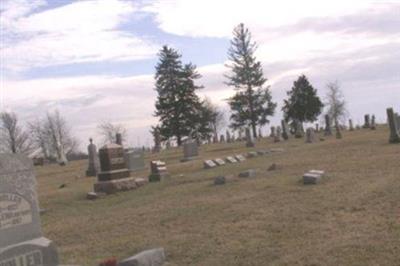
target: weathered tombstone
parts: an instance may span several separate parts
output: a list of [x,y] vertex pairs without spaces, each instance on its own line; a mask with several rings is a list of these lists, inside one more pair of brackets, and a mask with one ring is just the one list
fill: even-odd
[[238,132],[238,136],[240,142],[241,141],[243,140],[243,130],[241,127]]
[[225,137],[222,133],[220,136],[220,142],[223,142],[221,143],[225,142]]
[[180,162],[184,162],[196,159],[198,155],[198,144],[193,139],[189,138],[190,139],[187,139],[183,145],[183,148],[184,158],[180,160],[182,161]]
[[371,130],[375,130],[376,129],[375,116],[376,115],[372,115],[371,119],[371,123],[370,128]]
[[312,143],[316,142],[316,138],[317,139],[313,128],[309,127],[311,128],[307,128],[306,133],[306,141],[304,142],[308,143]]
[[370,118],[369,114],[366,114],[364,117],[364,123],[363,128],[370,128]]
[[338,121],[335,121],[335,127],[336,135],[336,139],[341,139],[342,137],[340,126]]
[[58,256],[56,248],[53,242],[42,236],[39,211],[36,188],[36,182],[34,174],[33,165],[31,160],[21,155],[9,154],[0,154],[0,266],[58,266]]
[[390,130],[389,144],[390,143],[400,143],[400,134],[397,129],[396,126],[396,120],[394,114],[394,112],[392,108],[387,108],[387,118]]
[[151,172],[149,176],[149,181],[152,182],[157,182],[161,181],[165,178],[169,176],[166,166],[165,162],[159,161],[151,161],[150,164]]
[[215,160],[214,158],[214,163],[219,166],[221,166],[225,165],[225,161],[224,160],[220,158],[216,158]]
[[295,122],[295,138],[302,138],[304,136],[304,132],[302,122],[298,120],[293,121]]
[[315,125],[315,132],[319,132],[319,125],[317,122]]
[[145,166],[144,153],[142,150],[128,149],[126,150],[125,151],[124,156],[127,166],[128,170],[132,172],[135,171],[137,171],[145,169]]
[[352,119],[349,119],[349,129],[350,131],[354,131],[354,127],[353,124]]
[[254,147],[255,145],[251,135],[250,130],[249,128],[246,128],[246,147]]
[[281,134],[281,128],[282,127],[278,126],[277,125],[276,132],[274,139],[274,142],[280,142],[282,138],[281,136],[282,132]]
[[327,136],[328,136],[332,135],[332,131],[331,126],[330,116],[329,115],[325,115],[325,126],[324,135]]
[[94,184],[94,191],[98,193],[100,192],[102,193],[111,194],[120,191],[128,190],[136,188],[134,178],[129,178],[130,173],[126,166],[124,155],[124,151],[122,146],[117,144],[108,144],[99,149],[100,166],[101,172],[97,174],[98,182]]
[[256,170],[254,169],[251,169],[244,171],[240,173],[239,172],[239,177],[244,178],[255,177],[256,175]]
[[204,169],[208,169],[216,167],[218,165],[212,160],[205,160],[203,163],[203,165]]
[[320,182],[321,181],[321,177],[325,174],[325,172],[320,170],[311,170],[309,171],[303,175],[303,184],[307,185],[312,184],[316,184]]
[[156,249],[146,250],[141,252],[118,263],[118,266],[162,266],[166,265],[166,261],[165,263],[166,257],[163,248],[154,248]]
[[226,139],[227,143],[231,143],[231,136],[229,130],[226,130]]
[[281,120],[282,130],[282,137],[284,140],[288,140],[289,139],[288,128],[287,123],[283,120]]
[[242,162],[246,160],[246,159],[242,154],[238,154],[233,157],[239,162]]
[[93,141],[91,137],[90,139],[90,143],[87,148],[88,150],[88,168],[86,172],[86,176],[96,176],[98,171],[98,165],[97,148],[95,144],[93,144]]
[[275,137],[275,126],[271,126],[270,129],[270,137],[273,138]]
[[248,152],[247,157],[250,158],[254,158],[258,156],[259,155],[258,152],[254,151],[250,151],[252,152]]
[[399,133],[400,135],[400,115],[397,113],[394,114],[396,125],[397,130]]
[[216,134],[214,134],[213,139],[213,143],[218,143],[218,135]]
[[230,156],[228,156],[227,158],[226,156],[226,161],[229,163],[237,163],[238,162],[234,157]]
[[116,133],[116,144],[121,145],[122,145],[122,134],[120,133]]
[[397,130],[399,133],[400,135],[400,115],[397,113],[395,113],[395,120],[397,128]]

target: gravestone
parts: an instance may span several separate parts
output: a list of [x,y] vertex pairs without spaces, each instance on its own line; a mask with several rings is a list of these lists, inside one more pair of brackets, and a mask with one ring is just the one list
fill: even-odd
[[205,169],[210,169],[215,167],[218,165],[212,160],[205,160],[203,163],[204,170]]
[[331,126],[330,116],[329,115],[325,115],[325,126],[324,135],[327,136],[328,136],[332,135],[332,131]]
[[162,161],[156,160],[158,161],[151,161],[150,164],[151,172],[149,176],[149,181],[152,182],[156,182],[161,181],[165,178],[169,176],[166,166],[166,163]]
[[277,125],[276,132],[274,139],[274,142],[280,142],[282,138],[281,136],[282,132],[281,134],[281,128],[282,127],[278,126]]
[[137,171],[145,169],[145,166],[144,153],[142,150],[128,149],[126,150],[125,151],[124,156],[126,163],[126,165],[129,171],[134,172],[132,171]]
[[258,131],[258,136],[259,138],[263,138],[262,131],[260,127]]
[[161,136],[159,130],[158,126],[157,128],[156,126],[154,129],[153,127],[153,132],[154,144],[153,153],[159,153],[161,150]]
[[225,165],[225,161],[224,160],[220,158],[215,158],[217,159],[214,159],[215,164],[219,166],[221,166]]
[[238,137],[239,141],[242,141],[243,139],[243,130],[241,127],[238,132]]
[[196,159],[198,155],[198,144],[192,139],[190,138],[186,140],[183,146],[184,159],[181,159],[181,162],[185,162]]
[[239,177],[244,178],[255,177],[256,175],[256,170],[254,169],[251,169],[244,171],[240,173],[239,172]]
[[399,133],[400,135],[400,115],[397,113],[394,114],[395,118],[396,126],[397,130]]
[[302,138],[304,136],[304,132],[302,122],[298,120],[293,121],[295,122],[295,138]]
[[98,171],[98,163],[97,148],[95,144],[93,144],[93,141],[91,137],[90,139],[90,143],[87,148],[88,150],[88,168],[86,172],[86,176],[96,176]]
[[315,132],[319,132],[319,125],[317,122],[315,125]]
[[275,126],[271,126],[270,129],[270,137],[273,138],[275,137]]
[[311,170],[309,171],[303,175],[303,184],[307,185],[312,184],[316,184],[320,182],[322,177],[325,173],[324,171],[320,170]]
[[229,131],[227,129],[226,132],[226,139],[227,143],[231,143],[231,136]]
[[225,142],[225,138],[223,134],[221,134],[220,137],[220,142],[223,142],[221,143]]
[[313,128],[309,127],[311,128],[307,128],[306,133],[306,141],[304,142],[308,143],[312,143],[316,142],[316,136]]
[[249,128],[246,128],[246,147],[254,147],[255,145],[251,135],[250,130]]
[[218,143],[218,135],[216,134],[214,134],[213,139],[213,143]]
[[0,154],[0,266],[58,266],[58,256],[56,248],[53,242],[42,236],[38,202],[36,188],[36,183],[32,161],[28,158],[22,155],[8,154]]
[[354,131],[354,127],[353,124],[352,119],[349,119],[349,129],[350,131]]
[[289,138],[289,132],[287,124],[284,120],[281,120],[282,132],[282,137],[284,140],[288,140]]
[[396,126],[397,130],[399,133],[400,135],[400,115],[397,113],[394,114],[395,118]]
[[242,162],[246,160],[246,159],[242,154],[238,154],[233,157],[237,160],[237,161]]
[[98,182],[94,184],[94,191],[98,193],[100,192],[110,194],[120,191],[128,190],[136,188],[134,178],[129,178],[130,173],[126,166],[126,162],[124,156],[124,151],[122,146],[117,144],[108,144],[99,149],[100,166],[101,172],[97,174]]
[[335,121],[335,127],[336,135],[336,139],[341,139],[342,137],[340,126],[338,122],[339,121]]
[[121,145],[122,145],[122,134],[120,133],[116,133],[116,144]]
[[168,265],[166,262],[166,258],[165,253],[163,248],[156,248],[154,249],[146,250],[139,253],[120,262],[119,262],[117,266],[164,266]]
[[247,157],[250,158],[254,158],[258,156],[259,155],[258,152],[254,151],[250,151],[252,152],[248,152]]
[[370,128],[371,130],[375,130],[376,129],[375,116],[376,115],[372,115],[371,119],[371,123]]
[[370,128],[370,118],[369,114],[366,114],[364,117],[364,123],[363,128]]
[[231,163],[237,163],[238,162],[234,157],[230,156],[226,157],[226,162]]
[[390,130],[389,143],[400,143],[400,134],[397,129],[396,126],[397,123],[395,118],[393,109],[391,108],[387,108],[387,118]]

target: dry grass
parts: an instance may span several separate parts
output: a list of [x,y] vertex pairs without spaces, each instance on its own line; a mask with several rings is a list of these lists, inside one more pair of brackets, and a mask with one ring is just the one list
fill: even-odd
[[[214,170],[202,170],[202,160],[180,163],[181,150],[175,149],[156,155],[148,155],[147,160],[158,158],[166,161],[172,177],[163,183],[152,183],[134,191],[116,194],[96,201],[85,200],[86,192],[91,191],[95,178],[82,178],[86,169],[86,161],[74,162],[65,167],[53,166],[37,167],[41,207],[49,210],[42,217],[44,233],[58,245],[63,264],[96,265],[102,259],[113,256],[123,258],[152,247],[164,247],[171,265],[369,265],[400,265],[400,145],[388,145],[388,128],[381,126],[376,131],[364,130],[353,132],[344,132],[343,140],[337,140],[333,137],[315,144],[305,144],[303,140],[292,140],[275,144],[269,138],[257,143],[257,149],[277,147],[285,148],[285,153],[269,155],[252,159],[240,164],[223,166]],[[231,145],[221,144],[201,147],[201,157],[209,159],[248,151],[241,142]],[[236,174],[248,168],[255,168],[259,171],[256,178],[244,179],[221,186],[212,186],[211,178],[220,174]],[[326,170],[327,175],[321,184],[314,186],[305,186],[300,183],[302,172],[314,168]],[[266,170],[274,162],[281,168],[273,172]],[[67,183],[67,188],[57,189],[61,183]],[[142,171],[137,176],[146,176],[148,171]]]

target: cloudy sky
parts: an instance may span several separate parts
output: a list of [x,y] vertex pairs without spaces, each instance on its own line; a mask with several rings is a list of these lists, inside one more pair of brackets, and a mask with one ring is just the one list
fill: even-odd
[[280,110],[282,102],[296,77],[304,72],[323,99],[327,82],[338,80],[346,98],[350,115],[356,123],[361,123],[364,113],[376,114],[378,121],[385,121],[385,107],[392,106],[400,112],[400,0],[387,1],[349,0],[324,1],[316,0],[291,1],[287,0],[271,1],[248,0],[244,1],[220,0],[144,0],[140,1],[108,0],[86,1],[54,0],[0,0],[1,59],[0,110],[15,111],[23,121],[28,121],[50,110],[59,109],[69,122],[84,147],[90,135],[96,137],[96,126],[101,120],[124,124],[129,130],[129,145],[148,145],[152,143],[148,128],[158,122],[153,116],[155,95],[153,77],[158,51],[162,45],[167,44],[182,52],[184,62],[193,62],[203,76],[199,82],[206,87],[198,94],[209,96],[216,103],[227,109],[225,99],[233,94],[233,90],[225,85],[223,75],[228,70],[223,66],[227,59],[227,51],[234,26],[242,22],[251,30],[254,40],[258,43],[257,58],[262,62],[274,99],[278,104],[278,110],[271,123],[277,123],[282,115]]

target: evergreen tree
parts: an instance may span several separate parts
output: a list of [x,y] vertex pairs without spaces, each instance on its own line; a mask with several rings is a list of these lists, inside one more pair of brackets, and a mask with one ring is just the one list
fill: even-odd
[[236,94],[228,100],[232,113],[230,118],[232,122],[230,126],[235,129],[251,126],[253,132],[253,136],[257,137],[256,125],[262,126],[269,122],[268,117],[273,115],[277,104],[273,103],[269,87],[265,86],[266,78],[264,78],[261,62],[256,60],[254,54],[256,50],[256,43],[251,40],[251,34],[248,29],[244,27],[244,24],[239,24],[233,31],[234,38],[231,41],[231,46],[228,52],[228,56],[231,64],[227,66],[231,69],[231,75],[226,76],[228,79],[227,85],[235,87]]
[[287,92],[288,98],[287,100],[284,100],[284,105],[282,109],[284,113],[285,120],[291,124],[294,128],[294,131],[301,130],[296,128],[299,126],[302,128],[302,122],[314,122],[321,113],[323,106],[323,104],[320,99],[317,95],[317,92],[309,82],[305,75],[301,75],[293,84],[292,90]]
[[175,137],[178,145],[182,145],[182,138],[191,134],[196,127],[196,123],[200,120],[199,115],[200,115],[201,103],[195,91],[203,87],[195,85],[195,80],[201,77],[197,72],[195,66],[191,64],[182,65],[181,56],[177,51],[171,48],[165,46],[160,50],[159,57],[159,61],[156,66],[155,82],[155,88],[158,94],[157,100],[155,105],[156,109],[155,115],[160,119],[160,134],[163,141],[167,140],[172,137]]

